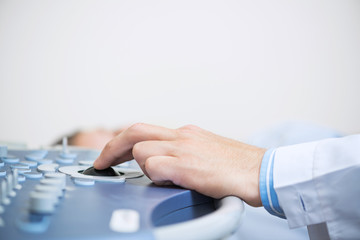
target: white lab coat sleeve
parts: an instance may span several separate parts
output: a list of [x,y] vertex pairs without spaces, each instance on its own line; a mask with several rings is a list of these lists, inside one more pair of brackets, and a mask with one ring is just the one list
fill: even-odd
[[279,203],[285,214],[290,228],[321,223],[326,223],[330,235],[332,239],[337,239],[337,236],[360,236],[360,135],[354,135],[346,137],[330,139],[314,142],[283,147],[278,148],[275,153],[274,160],[274,188],[279,200]]

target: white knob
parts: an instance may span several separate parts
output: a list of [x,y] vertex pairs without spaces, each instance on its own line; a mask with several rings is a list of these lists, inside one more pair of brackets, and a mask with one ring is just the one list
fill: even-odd
[[140,224],[140,216],[138,212],[134,210],[130,209],[118,209],[114,211],[113,211],[110,222],[110,229],[116,232],[123,232],[127,233],[134,232],[138,231]]
[[53,195],[56,196],[56,205],[58,202],[58,198],[62,197],[63,191],[59,188],[55,186],[46,185],[42,185],[40,184],[35,186],[35,191],[39,192],[48,193]]
[[66,185],[66,174],[58,172],[54,172],[56,173],[46,173],[45,176],[46,179],[51,179],[61,181],[62,185],[61,184],[62,189],[65,189]]
[[18,169],[14,169],[13,172],[13,189],[17,189],[18,190],[22,188],[23,187],[19,184],[18,177],[19,177],[18,173]]
[[47,178],[52,178],[61,179],[65,180],[66,178],[66,174],[58,172],[53,172],[55,173],[46,173],[45,176]]
[[7,185],[6,181],[1,181],[0,188],[0,202],[5,205],[6,205],[10,204],[10,200],[7,196],[8,192],[7,194]]
[[59,189],[64,190],[65,188],[65,186],[63,180],[59,179],[41,179],[40,182],[42,185],[54,186],[58,188]]
[[7,179],[7,194],[9,197],[13,197],[16,196],[16,192],[13,189],[13,184],[14,184],[13,180],[13,176],[12,174],[8,174]]
[[38,166],[37,169],[39,171],[43,173],[47,173],[54,172],[59,168],[59,165],[57,164],[42,164]]
[[57,198],[56,196],[50,193],[38,192],[31,192],[30,195],[30,208],[29,210],[34,213],[45,214],[50,214],[54,212],[55,210],[55,205]]

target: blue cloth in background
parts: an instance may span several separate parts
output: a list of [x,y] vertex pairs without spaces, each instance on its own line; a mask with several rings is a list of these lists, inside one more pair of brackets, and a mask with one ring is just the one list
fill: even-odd
[[265,130],[260,131],[252,136],[248,139],[247,143],[260,147],[267,148],[276,148],[282,146],[292,145],[302,143],[320,140],[322,139],[338,137],[342,137],[343,135],[337,131],[333,129],[309,123],[303,122],[294,122],[287,122]]

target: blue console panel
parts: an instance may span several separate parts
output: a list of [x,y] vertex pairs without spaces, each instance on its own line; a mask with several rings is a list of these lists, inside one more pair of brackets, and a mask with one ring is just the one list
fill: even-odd
[[0,146],[0,240],[23,240],[102,239],[154,239],[154,229],[167,225],[187,221],[206,215],[215,211],[215,205],[213,199],[192,191],[173,186],[160,187],[155,185],[137,169],[133,170],[127,166],[118,166],[113,168],[121,174],[117,177],[101,177],[83,176],[82,171],[89,167],[96,157],[92,151],[82,150],[73,150],[69,153],[61,150],[25,150],[7,151],[4,146]]

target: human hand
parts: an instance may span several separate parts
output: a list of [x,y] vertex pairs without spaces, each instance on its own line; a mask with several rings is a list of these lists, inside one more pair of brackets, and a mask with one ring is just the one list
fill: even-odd
[[261,161],[266,150],[213,134],[198,127],[190,125],[176,129],[172,129],[146,124],[138,123],[123,131],[109,142],[107,144],[94,164],[95,169],[103,169],[112,165],[116,165],[134,158],[144,172],[155,184],[162,185],[172,183],[201,193],[216,198],[232,195],[240,197],[250,205],[255,206],[262,206],[259,191],[259,176]]

